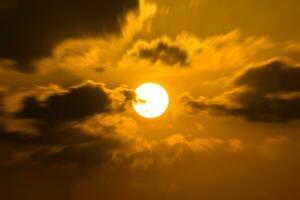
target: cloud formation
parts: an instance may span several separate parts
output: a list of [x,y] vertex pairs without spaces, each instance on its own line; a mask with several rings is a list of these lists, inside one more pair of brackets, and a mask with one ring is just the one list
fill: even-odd
[[[8,166],[47,165],[45,166],[70,164],[85,167],[89,167],[108,163],[131,168],[139,168],[158,167],[173,164],[186,155],[216,151],[218,147],[231,149],[231,143],[218,138],[188,138],[181,134],[176,134],[157,140],[147,139],[139,134],[136,120],[126,114],[126,106],[134,97],[134,92],[123,85],[114,89],[108,89],[104,84],[87,81],[81,84],[65,89],[52,86],[33,90],[25,95],[17,95],[21,104],[13,111],[7,112],[1,115],[0,125],[0,148],[6,146],[7,156],[4,160],[0,159],[0,167]],[[14,128],[9,127],[13,122]]]
[[139,6],[139,0],[123,0],[118,3],[114,3],[108,0],[71,1],[49,0],[38,1],[32,0],[12,0],[7,2],[1,7],[0,14],[0,22],[1,32],[0,41],[1,45],[0,52],[0,58],[9,59],[14,61],[17,70],[28,72],[33,70],[32,62],[34,59],[50,55],[52,49],[57,43],[67,39],[81,37],[93,37],[105,34],[119,34],[122,28],[122,24],[126,18],[128,12],[136,10]]
[[276,122],[283,122],[293,120],[300,119],[300,68],[278,60],[276,60],[258,67],[254,67],[249,69],[235,79],[233,83],[234,89],[223,94],[213,99],[209,99],[202,97],[196,99],[188,95],[183,95],[185,96],[181,99],[192,108],[199,110],[208,110],[214,113],[218,113],[226,115],[241,116],[253,121]]
[[[108,163],[118,163],[124,167],[141,168],[146,168],[150,166],[160,166],[172,164],[188,153],[214,151],[217,146],[223,144],[222,139],[212,138],[204,139],[201,138],[189,139],[180,134],[176,134],[172,136],[158,140],[150,140],[143,137],[137,133],[137,121],[125,114],[127,104],[134,98],[135,93],[124,85],[113,89],[108,89],[104,84],[88,81],[83,83],[66,89],[56,86],[52,86],[35,89],[33,89],[25,94],[15,95],[20,105],[9,111],[6,110],[0,118],[0,140],[2,144],[0,148],[4,148],[3,143],[7,148],[7,158],[0,160],[0,166],[41,164],[49,166],[54,164],[58,165],[71,164],[88,167]],[[17,155],[22,154],[21,159]]]
[[[111,111],[114,109],[122,109],[120,108],[113,108],[114,103],[112,98],[114,98],[112,92],[106,88],[103,84],[99,84],[92,82],[87,82],[80,85],[73,87],[66,91],[62,91],[51,95],[44,101],[40,101],[34,96],[30,96],[24,99],[24,107],[16,113],[16,117],[23,118],[36,119],[46,121],[49,123],[63,123],[65,122],[83,119],[85,117],[97,114],[98,113],[103,113]],[[128,101],[134,97],[134,92],[125,88],[121,88],[123,89],[118,89],[119,94],[119,98],[124,101]],[[114,99],[116,102],[120,99]],[[123,106],[123,102],[121,104],[120,106]]]
[[[21,104],[19,109],[13,113],[4,113],[1,116],[1,121],[0,140],[3,144],[7,144],[10,149],[10,154],[13,155],[19,152],[25,153],[28,160],[24,164],[32,162],[53,163],[76,163],[85,165],[96,164],[101,164],[105,160],[109,160],[109,154],[114,150],[122,145],[131,131],[134,131],[132,123],[129,118],[115,115],[124,111],[127,104],[135,96],[133,91],[124,86],[113,89],[106,88],[104,84],[88,81],[78,85],[74,86],[68,89],[64,89],[58,88],[54,89],[50,87],[48,89],[44,88],[44,92],[35,90],[26,96],[19,96]],[[13,126],[18,126],[18,122],[24,122],[22,128],[17,128],[11,129],[7,123],[15,122]],[[30,124],[32,130],[27,130]],[[66,159],[63,162],[62,158]]]
[[130,56],[137,57],[137,58],[149,60],[151,63],[155,63],[159,61],[167,65],[171,66],[178,65],[183,66],[188,65],[189,59],[189,55],[187,50],[182,46],[180,44],[178,41],[173,41],[166,37],[162,38],[160,38],[149,42],[142,40],[139,41],[135,43],[132,49],[128,51],[128,55]]

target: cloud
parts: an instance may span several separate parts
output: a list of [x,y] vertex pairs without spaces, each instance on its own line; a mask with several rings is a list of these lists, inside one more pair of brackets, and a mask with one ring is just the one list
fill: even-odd
[[250,36],[243,34],[243,32],[238,29],[236,29],[224,34],[216,35],[202,39],[198,39],[199,41],[198,48],[199,48],[192,61],[194,63],[191,65],[204,69],[210,69],[221,71],[225,71],[229,69],[240,69],[245,67],[250,64],[255,63],[265,58],[273,51],[275,44],[266,37],[260,36]]
[[[221,34],[203,38],[188,32],[184,32],[179,34],[174,38],[167,36],[159,37],[151,40],[139,39],[127,50],[118,66],[127,70],[134,70],[140,73],[144,73],[149,68],[150,73],[154,70],[160,73],[173,73],[178,75],[178,73],[183,72],[186,77],[187,72],[193,75],[197,74],[201,75],[212,71],[218,75],[224,76],[230,73],[231,74],[233,70],[244,68],[254,63],[258,63],[266,59],[271,52],[273,53],[274,44],[269,41],[267,37],[245,36],[238,30],[234,30],[225,34]],[[206,79],[213,75],[209,74],[199,78],[201,80]],[[180,66],[181,71],[177,70]],[[141,72],[137,70],[142,68]]]
[[167,65],[171,66],[175,65],[179,65],[183,66],[188,65],[188,61],[189,57],[188,52],[175,41],[175,42],[166,37],[158,39],[149,42],[141,40],[136,43],[130,51],[129,49],[128,55],[131,56],[139,58],[148,60],[153,63],[160,61]]
[[[38,72],[46,72],[57,69],[62,69],[81,74],[82,71],[90,72],[94,73],[95,71],[99,72],[103,72],[116,66],[118,61],[132,42],[136,39],[137,35],[150,32],[151,19],[155,16],[157,7],[155,3],[144,0],[139,0],[139,8],[134,12],[129,12],[124,18],[121,29],[119,34],[110,34],[104,36],[100,34],[93,36],[66,38],[62,41],[56,44],[51,50],[51,55],[36,60],[35,63]],[[7,61],[2,64],[8,68],[11,63]]]
[[[14,161],[14,165],[18,164],[23,167],[27,165],[38,164],[42,164],[46,165],[53,164],[60,165],[69,164],[73,164],[81,166],[90,166],[103,164],[111,161],[113,152],[120,149],[125,144],[122,140],[111,137],[106,137],[100,134],[96,135],[90,135],[78,129],[70,127],[55,127],[57,128],[41,129],[39,135],[34,137],[26,135],[22,135],[22,133],[15,133],[11,132],[3,134],[2,132],[0,135],[0,139],[2,143],[1,147],[2,149],[4,144],[9,147],[9,153],[13,155],[19,152],[25,153],[31,150],[25,159]],[[10,162],[14,157],[9,158],[6,160],[0,160],[0,166]],[[115,134],[112,130],[110,134]]]
[[[102,114],[93,116],[81,121],[64,125],[49,133],[55,136],[44,135],[44,141],[48,141],[52,139],[53,143],[48,143],[48,148],[43,148],[31,155],[30,160],[34,162],[38,162],[46,165],[53,164],[63,165],[64,164],[78,164],[85,167],[98,165],[106,163],[113,162],[115,153],[123,150],[126,146],[130,145],[132,140],[134,140],[133,136],[136,136],[136,123],[134,119],[118,114]],[[40,145],[42,141],[40,141],[34,145]]]
[[112,159],[113,152],[117,149],[121,147],[122,143],[120,141],[106,138],[98,138],[97,142],[93,142],[92,144],[82,145],[74,145],[65,147],[58,151],[51,151],[51,149],[44,149],[37,152],[32,155],[30,159],[34,161],[38,161],[44,164],[57,164],[61,165],[66,164],[79,164],[82,166],[92,166],[102,164],[108,162]]
[[[4,126],[0,132],[0,141],[2,142],[1,149],[5,143],[10,148],[6,161],[0,160],[0,166],[10,163],[14,165],[18,164],[22,166],[35,164],[39,165],[41,164],[46,166],[72,164],[83,167],[90,167],[103,164],[116,165],[120,167],[140,168],[159,167],[171,165],[183,159],[189,155],[203,154],[222,150],[228,146],[227,142],[217,138],[187,138],[180,134],[175,134],[160,140],[150,140],[139,136],[135,129],[136,123],[132,118],[121,116],[98,115],[80,122],[57,125],[53,127],[40,127],[38,135],[26,135],[16,132],[7,132]],[[8,156],[20,153],[27,154],[26,158],[18,159]]]
[[80,85],[72,87],[68,90],[63,90],[59,92],[52,94],[42,101],[39,101],[36,96],[30,96],[24,99],[24,107],[19,110],[15,115],[19,118],[36,119],[48,122],[49,123],[65,123],[65,122],[83,119],[85,117],[97,114],[98,113],[103,113],[112,111],[114,109],[123,109],[120,107],[124,106],[125,102],[133,98],[134,93],[128,89],[124,88],[118,89],[117,94],[106,88],[104,85],[89,81]]
[[128,146],[123,151],[116,153],[115,161],[123,164],[126,163],[132,168],[143,168],[145,169],[153,167],[160,167],[173,165],[179,162],[192,155],[203,155],[208,154],[210,155],[216,152],[226,151],[232,153],[236,153],[240,151],[241,145],[240,140],[236,139],[235,140],[240,142],[238,147],[233,150],[233,146],[238,144],[232,144],[232,140],[227,141],[219,138],[209,137],[195,137],[191,138],[187,137],[182,134],[173,134],[168,137],[158,140],[148,140],[143,138],[139,138],[135,140],[135,142]]
[[53,47],[58,43],[66,39],[82,37],[93,37],[101,35],[114,34],[120,34],[122,31],[122,27],[127,15],[131,11],[136,11],[139,7],[139,0],[124,0],[118,3],[114,3],[108,0],[92,0],[86,1],[80,0],[75,2],[67,0],[64,1],[56,0],[49,1],[45,0],[41,1],[27,0],[18,0],[13,3],[8,2],[1,6],[0,19],[1,34],[0,41],[1,45],[0,54],[0,58],[10,59],[16,62],[15,69],[26,72],[34,70],[32,63],[34,59],[50,55]]
[[[85,120],[78,122],[75,123],[75,127],[81,130],[87,134],[89,135],[93,135],[97,136],[99,134],[111,137],[120,138],[123,140],[129,140],[136,136],[137,128],[137,123],[133,118],[126,116],[123,115],[119,113],[119,114],[100,115],[96,115],[88,118]],[[117,134],[113,135],[110,133],[113,132]]]
[[[16,95],[20,100],[21,104],[3,115],[4,120],[1,120],[0,139],[1,143],[0,148],[5,144],[8,154],[5,160],[0,160],[0,166],[6,165],[8,166],[45,165],[45,166],[70,164],[83,167],[89,167],[104,164],[116,164],[122,167],[142,168],[155,167],[170,165],[182,159],[186,155],[214,151],[224,143],[221,139],[215,138],[187,138],[181,134],[177,134],[158,140],[147,139],[138,133],[138,126],[136,121],[126,114],[126,104],[134,97],[134,93],[126,87],[122,86],[112,89],[106,88],[104,84],[88,81],[81,84],[65,89],[53,85],[48,87],[36,88],[26,94]],[[12,123],[20,127],[11,128]]]
[[[136,125],[135,120],[122,115],[128,102],[134,97],[134,93],[124,85],[114,89],[107,89],[104,84],[90,81],[85,82],[67,89],[63,89],[58,86],[51,86],[40,89],[34,89],[26,95],[15,95],[20,98],[21,105],[17,107],[17,111],[13,110],[3,113],[0,118],[0,149],[7,145],[9,159],[5,161],[0,160],[0,166],[9,163],[24,165],[37,163],[50,164],[76,164],[84,166],[94,165],[109,162],[114,151],[118,150],[131,139],[136,130]],[[14,155],[19,153],[27,154],[21,159],[15,159]]]
[[234,84],[240,86],[247,86],[253,88],[255,88],[257,92],[262,93],[285,92],[294,92],[300,90],[300,79],[299,81],[300,73],[300,68],[297,66],[292,66],[279,60],[274,60],[276,61],[271,62],[259,67],[255,67],[248,70],[243,74],[236,79]]
[[[122,86],[112,89],[106,88],[104,84],[88,81],[81,84],[65,89],[58,86],[52,86],[35,89],[25,94],[16,95],[23,103],[1,116],[0,131],[1,150],[5,146],[7,153],[7,157],[3,160],[0,159],[0,166],[15,166],[38,165],[42,164],[47,166],[71,164],[83,167],[87,167],[109,163],[112,164],[118,164],[123,167],[142,168],[146,168],[152,166],[163,166],[172,164],[182,159],[185,155],[203,153],[216,151],[218,147],[226,143],[222,140],[217,138],[187,138],[181,134],[177,134],[158,140],[147,139],[138,133],[138,126],[136,120],[126,114],[126,104],[134,97],[134,93],[126,87]],[[10,127],[14,124],[14,128]]]
[[290,65],[277,59],[264,65],[248,69],[234,80],[233,85],[234,89],[212,99],[208,99],[204,97],[194,98],[188,95],[183,95],[182,100],[183,102],[189,105],[189,107],[195,110],[207,110],[219,114],[235,116],[242,116],[251,121],[274,122],[283,122],[293,120],[300,119],[300,98],[299,94],[300,88],[300,69],[298,66]]

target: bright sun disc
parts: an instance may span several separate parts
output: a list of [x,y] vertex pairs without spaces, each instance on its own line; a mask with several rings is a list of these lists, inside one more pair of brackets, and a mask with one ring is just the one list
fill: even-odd
[[146,118],[154,118],[159,116],[163,114],[166,110],[168,106],[169,100],[168,94],[167,93],[164,88],[157,84],[153,83],[146,83],[141,85],[135,90],[135,91],[137,95],[135,100],[133,100],[132,104],[135,111],[140,115]]

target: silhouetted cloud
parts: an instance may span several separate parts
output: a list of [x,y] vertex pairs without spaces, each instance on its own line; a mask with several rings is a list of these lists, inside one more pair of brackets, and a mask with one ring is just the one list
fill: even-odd
[[159,61],[163,62],[165,64],[172,66],[177,64],[183,66],[188,64],[189,57],[188,53],[185,49],[175,42],[173,42],[167,38],[164,38],[160,39],[154,40],[148,43],[149,42],[143,41],[138,41],[134,46],[129,52],[129,55],[143,59],[146,59],[153,63],[155,63]]
[[236,79],[234,84],[240,86],[247,86],[253,88],[258,92],[262,93],[283,92],[291,92],[300,91],[300,68],[296,66],[292,66],[278,60],[277,60],[263,66],[252,68],[247,71]]
[[[103,84],[98,84],[94,82],[87,82],[80,85],[73,87],[66,91],[62,91],[51,95],[44,101],[39,101],[36,96],[30,96],[24,99],[24,106],[21,110],[16,113],[16,116],[20,118],[25,118],[36,119],[45,121],[49,123],[62,123],[70,121],[83,119],[85,117],[93,115],[99,113],[103,113],[111,111],[114,109],[122,109],[120,108],[112,108],[118,100],[123,101],[129,100],[133,98],[133,92],[128,89],[121,88],[117,97],[121,99],[111,99],[114,98],[113,93],[106,88]],[[121,105],[117,106],[123,106],[125,102],[121,102]],[[112,102],[115,100],[116,102]]]
[[235,79],[233,84],[234,84],[235,89],[213,99],[201,98],[196,99],[188,95],[184,95],[183,101],[196,110],[209,110],[215,113],[220,113],[225,115],[242,116],[249,120],[270,122],[274,121],[281,122],[292,120],[300,119],[300,67],[289,65],[281,61],[274,61],[262,66],[251,68]]
[[[67,90],[59,89],[54,91],[49,88],[48,94],[41,99],[42,94],[32,92],[26,97],[22,96],[24,103],[17,113],[14,113],[8,121],[17,120],[30,120],[25,123],[31,122],[34,131],[23,131],[26,127],[22,129],[10,130],[7,126],[5,120],[0,122],[0,139],[1,143],[0,148],[4,144],[8,146],[12,154],[18,152],[24,153],[29,149],[31,150],[25,163],[35,162],[48,163],[73,163],[87,166],[102,163],[110,160],[110,155],[114,150],[118,150],[131,137],[130,132],[135,130],[135,124],[130,118],[117,115],[125,110],[126,103],[130,102],[134,95],[133,91],[124,86],[113,89],[106,88],[104,84],[88,81],[72,87]],[[9,112],[4,114],[1,119],[10,116]]]
[[120,33],[124,19],[127,13],[138,8],[139,4],[139,0],[123,0],[117,3],[107,0],[90,0],[86,1],[80,0],[75,1],[65,0],[44,0],[40,1],[30,0],[11,0],[3,3],[0,10],[0,41],[1,45],[0,52],[0,58],[10,59],[17,62],[14,65],[17,70],[28,72],[34,70],[32,63],[33,60],[40,57],[47,56],[51,53],[52,48],[59,42],[66,39],[81,37],[92,37],[104,34],[116,34]]

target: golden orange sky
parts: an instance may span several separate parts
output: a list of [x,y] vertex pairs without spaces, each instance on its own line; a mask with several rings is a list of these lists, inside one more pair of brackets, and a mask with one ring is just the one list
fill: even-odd
[[[45,199],[104,200],[176,199],[237,200],[298,200],[300,183],[300,67],[300,26],[298,18],[300,2],[295,0],[263,0],[259,1],[251,0],[124,0],[115,2],[108,0],[0,0],[0,199],[25,200]],[[167,110],[161,115],[151,119],[142,117],[131,107],[137,96],[135,89],[144,83],[156,83],[163,87],[168,94],[169,102]]]

